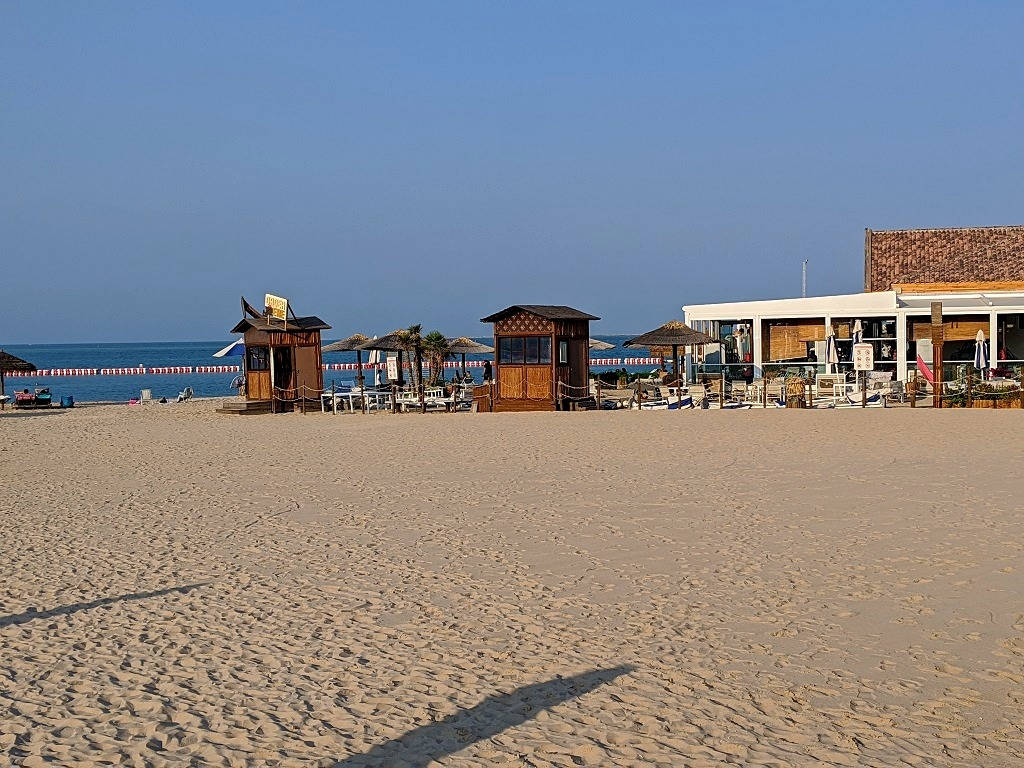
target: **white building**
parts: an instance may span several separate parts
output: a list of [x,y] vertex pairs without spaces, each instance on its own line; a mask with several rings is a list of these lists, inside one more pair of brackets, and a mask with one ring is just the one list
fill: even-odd
[[892,370],[895,378],[906,381],[920,356],[929,367],[932,363],[930,316],[932,302],[941,302],[944,328],[944,380],[956,375],[958,367],[973,362],[975,336],[980,329],[989,341],[993,368],[1017,378],[1024,363],[1024,226],[944,230],[904,230],[888,232],[867,232],[865,252],[865,293],[832,296],[687,305],[683,307],[687,324],[722,341],[721,347],[706,349],[703,361],[688,359],[688,372],[703,370],[716,373],[723,369],[730,380],[761,378],[766,368],[787,369],[794,373],[825,372],[825,340],[830,328],[835,335],[842,368],[852,369],[852,325],[861,320],[864,341],[873,344],[876,370]]

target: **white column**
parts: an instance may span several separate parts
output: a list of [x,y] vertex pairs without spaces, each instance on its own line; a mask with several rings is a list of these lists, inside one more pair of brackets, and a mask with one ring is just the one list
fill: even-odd
[[906,382],[908,378],[907,369],[908,360],[907,355],[907,318],[904,312],[898,310],[896,316],[896,352],[897,370],[896,377],[898,380]]
[[751,339],[752,349],[752,358],[754,370],[754,378],[763,378],[762,336],[762,321],[761,317],[755,315],[752,319]]
[[994,309],[990,311],[989,322],[989,368],[998,367],[998,312]]

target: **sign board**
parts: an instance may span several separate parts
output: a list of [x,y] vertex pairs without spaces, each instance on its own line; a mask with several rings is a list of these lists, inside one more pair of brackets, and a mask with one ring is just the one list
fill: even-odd
[[874,369],[874,346],[870,343],[859,343],[853,345],[853,359],[855,371],[869,371]]
[[396,382],[399,380],[398,365],[398,361],[397,356],[392,355],[387,357],[387,378],[389,382]]
[[269,316],[283,321],[287,321],[287,315],[288,303],[287,299],[273,295],[269,293],[265,295],[265,306]]

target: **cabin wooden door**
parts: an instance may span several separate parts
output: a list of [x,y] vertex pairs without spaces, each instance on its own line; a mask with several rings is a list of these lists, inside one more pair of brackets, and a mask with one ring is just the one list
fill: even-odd
[[517,365],[501,365],[498,370],[499,399],[523,399],[526,394],[524,367]]
[[271,352],[273,359],[273,386],[276,390],[276,397],[286,400],[293,400],[296,396],[293,375],[294,368],[292,351],[292,347],[273,347]]
[[296,347],[295,354],[296,383],[298,388],[298,396],[314,400],[320,398],[321,380],[320,364],[317,355],[317,348],[312,346]]
[[246,388],[247,398],[251,400],[271,400],[270,375],[269,370],[262,370],[260,371],[249,371],[246,375]]

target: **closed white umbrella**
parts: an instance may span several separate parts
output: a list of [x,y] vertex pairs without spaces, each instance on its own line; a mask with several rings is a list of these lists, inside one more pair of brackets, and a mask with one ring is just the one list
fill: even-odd
[[[835,372],[838,372],[838,368],[839,360],[836,342],[834,334],[830,330],[826,339],[826,353],[825,351],[826,362],[829,368],[836,366]],[[826,372],[833,372],[831,369]]]
[[[381,354],[379,350],[374,349],[370,351],[368,359],[368,365],[372,366],[374,387],[380,387],[380,372],[378,366],[380,362],[380,358]],[[377,339],[375,335],[373,339]]]
[[854,322],[852,329],[852,342],[855,344],[863,342],[863,330],[862,323],[859,319]]
[[976,337],[976,345],[974,359],[974,369],[981,371],[988,367],[988,357],[986,348],[987,346],[983,330],[978,330]]

